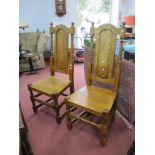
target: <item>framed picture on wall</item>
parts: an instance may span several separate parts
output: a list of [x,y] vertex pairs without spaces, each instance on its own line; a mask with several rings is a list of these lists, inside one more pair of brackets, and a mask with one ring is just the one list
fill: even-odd
[[64,16],[62,15],[66,14],[66,0],[55,0],[56,10],[56,14],[59,16]]

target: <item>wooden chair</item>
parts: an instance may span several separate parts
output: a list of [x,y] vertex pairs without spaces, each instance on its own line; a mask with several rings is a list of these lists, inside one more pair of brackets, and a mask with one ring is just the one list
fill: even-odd
[[[28,85],[28,89],[30,92],[30,96],[32,103],[33,110],[36,114],[38,108],[43,105],[47,105],[52,107],[55,110],[56,114],[56,120],[58,125],[65,114],[65,112],[60,118],[59,113],[60,109],[64,104],[64,102],[58,104],[58,99],[60,95],[62,95],[67,96],[67,95],[63,93],[67,88],[70,88],[70,93],[74,93],[74,75],[73,46],[73,40],[75,28],[74,29],[74,24],[73,22],[70,28],[68,28],[63,25],[58,25],[54,28],[52,23],[50,27],[51,43],[51,48],[53,48],[55,52],[51,52],[50,61],[50,76],[38,81]],[[68,74],[70,79],[66,80],[61,78],[59,78],[55,76],[55,72],[59,72],[61,73]],[[44,100],[39,97],[42,95],[49,97],[45,100]],[[53,42],[54,39],[54,44]]]
[[[88,63],[87,84],[86,86],[80,89],[67,97],[66,97],[65,101],[67,108],[67,113],[66,111],[67,119],[67,125],[68,129],[72,129],[72,125],[76,120],[80,120],[97,127],[101,134],[101,145],[104,146],[106,145],[109,128],[114,116],[116,104],[115,103],[115,98],[116,100],[118,86],[120,74],[120,69],[122,54],[123,34],[121,30],[117,28],[110,24],[104,24],[98,27],[99,28],[95,28],[93,23],[90,30],[91,40],[91,50],[90,59]],[[120,47],[118,59],[116,66],[114,70],[115,46],[116,48],[117,35],[120,35]],[[108,84],[112,86],[112,89],[104,88],[97,87],[92,85],[92,81],[96,81],[107,85]],[[99,119],[99,123],[96,123],[96,121],[93,121],[83,116],[86,114],[91,114],[97,116]],[[92,55],[94,34],[96,38],[96,48],[94,61]],[[77,111],[83,111],[77,114],[73,113],[76,109]]]

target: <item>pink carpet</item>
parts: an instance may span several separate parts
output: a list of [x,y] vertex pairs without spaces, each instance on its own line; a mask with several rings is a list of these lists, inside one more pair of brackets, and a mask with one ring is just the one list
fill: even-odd
[[[38,75],[34,75],[26,76],[26,74],[22,75],[19,80],[20,88],[19,96],[22,109],[29,131],[29,140],[31,144],[34,155],[126,155],[128,149],[130,145],[134,139],[134,129],[129,129],[119,116],[117,114],[115,121],[112,126],[107,145],[105,147],[101,147],[100,142],[98,130],[91,126],[82,122],[78,122],[73,125],[73,130],[69,131],[66,126],[66,119],[63,119],[62,123],[58,126],[55,120],[55,112],[50,108],[45,106],[38,109],[38,113],[34,114],[32,109],[32,105],[29,97],[29,93],[27,89],[27,84],[37,80],[45,77],[49,75],[49,68],[47,63],[46,69],[38,70]],[[83,64],[75,64],[75,88],[76,90],[80,88],[85,85],[84,68]],[[58,76],[62,76],[59,73]]]

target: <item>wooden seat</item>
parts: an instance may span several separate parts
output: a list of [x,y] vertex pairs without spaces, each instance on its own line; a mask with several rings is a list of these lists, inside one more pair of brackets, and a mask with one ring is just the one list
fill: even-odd
[[67,88],[68,88],[69,85],[70,87],[71,81],[62,79],[57,77],[51,76],[46,78],[33,83],[32,82],[31,89],[32,89],[38,92],[42,92],[40,93],[50,96],[53,94],[60,94]]
[[[67,95],[67,94],[62,93],[68,88],[70,88],[70,92],[73,93],[74,91],[74,77],[73,79],[74,71],[73,48],[74,44],[73,46],[74,28],[74,24],[73,22],[70,28],[68,28],[63,25],[58,25],[54,27],[52,23],[50,27],[51,42],[51,46],[50,67],[50,76],[44,78],[32,83],[28,85],[28,88],[30,92],[30,96],[32,103],[33,111],[36,112],[39,107],[43,105],[47,105],[51,107],[55,110],[56,114],[56,119],[57,123],[60,123],[62,118],[65,116],[65,113],[60,116],[59,112],[61,107],[64,105],[64,102],[60,103],[58,103],[58,99],[60,95],[68,96]],[[59,72],[65,74],[66,74],[70,77],[67,80],[62,78],[57,77],[55,76],[55,72]],[[43,95],[49,98],[47,99],[42,99],[40,96]],[[70,35],[70,40],[69,38]]]
[[[117,96],[117,92],[120,74],[120,68],[122,56],[122,48],[123,42],[124,32],[114,26],[110,24],[104,24],[98,27],[99,28],[95,28],[93,23],[90,31],[91,41],[91,52],[88,64],[87,81],[87,86],[83,87],[67,97],[66,97],[65,101],[67,108],[67,125],[68,129],[72,129],[72,124],[78,120],[80,120],[97,127],[101,134],[101,145],[104,146],[106,145],[108,134],[112,120],[113,120],[116,106],[115,101]],[[116,66],[114,65],[116,42],[120,42],[119,54]],[[99,119],[99,124],[94,120],[90,120],[86,117],[88,113],[98,117]],[[92,80],[103,84],[107,87],[104,88],[98,87],[92,85]],[[96,41],[95,55],[94,59],[92,56],[93,44],[94,36]],[[75,114],[75,110],[78,110]],[[117,37],[120,36],[120,39]]]
[[86,86],[84,87],[72,94],[68,97],[68,101],[74,106],[75,105],[77,105],[82,109],[86,111],[90,112],[99,116],[103,116],[101,115],[106,111],[110,111],[112,107],[114,101],[116,97],[116,92],[111,91],[107,89],[95,87],[93,86]]

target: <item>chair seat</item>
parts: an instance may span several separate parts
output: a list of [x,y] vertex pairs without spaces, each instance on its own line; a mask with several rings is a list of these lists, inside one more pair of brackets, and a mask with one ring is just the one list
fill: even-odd
[[113,105],[114,101],[116,97],[116,93],[110,90],[104,88],[100,88],[93,86],[85,86],[74,93],[70,95],[69,96],[67,99],[70,104],[76,106],[74,107],[79,107],[84,110],[98,115],[100,116],[104,113],[102,112],[106,112],[110,111]]
[[69,80],[65,80],[54,76],[50,76],[50,77],[40,80],[36,82],[32,83],[31,88],[31,89],[44,94],[50,96],[53,94],[59,94],[63,92],[71,83]]

